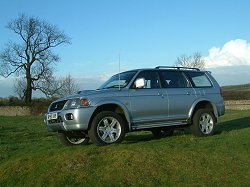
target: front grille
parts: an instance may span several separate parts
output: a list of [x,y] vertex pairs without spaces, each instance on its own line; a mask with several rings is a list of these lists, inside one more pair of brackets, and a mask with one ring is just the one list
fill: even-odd
[[58,116],[58,118],[56,119],[48,120],[48,123],[51,124],[58,123],[62,123],[63,121],[61,117],[62,116]]
[[50,108],[50,112],[55,111],[61,110],[64,106],[67,101],[68,100],[64,100],[62,101],[56,102],[52,104]]

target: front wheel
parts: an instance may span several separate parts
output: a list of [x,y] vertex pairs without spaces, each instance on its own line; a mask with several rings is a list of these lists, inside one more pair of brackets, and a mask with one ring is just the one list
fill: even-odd
[[119,114],[109,111],[103,111],[96,115],[92,121],[90,129],[88,133],[92,142],[97,145],[99,146],[103,145],[107,145],[122,142],[125,136],[125,123],[123,119]]
[[84,134],[78,133],[79,134],[68,133],[64,132],[66,133],[59,133],[59,138],[62,144],[66,145],[66,146],[83,145],[87,145],[89,142],[89,137]]
[[195,136],[200,136],[198,137],[213,135],[214,133],[214,132],[216,121],[215,117],[212,111],[208,109],[200,109],[196,111],[193,117],[193,123],[191,126],[192,131]]

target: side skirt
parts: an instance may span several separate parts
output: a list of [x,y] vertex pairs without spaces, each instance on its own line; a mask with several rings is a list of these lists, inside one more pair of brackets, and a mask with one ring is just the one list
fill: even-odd
[[176,127],[181,126],[188,125],[187,121],[179,120],[181,121],[166,121],[154,122],[140,123],[132,124],[132,131],[136,130],[145,129],[155,128],[164,127],[172,127],[170,126]]

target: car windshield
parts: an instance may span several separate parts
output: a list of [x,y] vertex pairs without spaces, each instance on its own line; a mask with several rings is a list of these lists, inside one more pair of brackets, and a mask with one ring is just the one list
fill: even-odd
[[113,76],[104,83],[99,89],[117,88],[122,88],[127,86],[136,73],[138,71],[127,71],[129,72],[125,72],[118,74],[117,74]]

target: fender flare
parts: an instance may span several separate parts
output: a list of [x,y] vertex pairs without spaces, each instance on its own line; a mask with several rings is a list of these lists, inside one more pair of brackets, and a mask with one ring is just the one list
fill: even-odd
[[199,99],[194,102],[191,107],[188,114],[188,121],[190,122],[192,121],[192,117],[195,111],[196,106],[200,103],[202,102],[206,102],[210,104],[211,104],[211,105],[213,109],[213,111],[212,111],[214,114],[216,118],[217,121],[218,117],[218,111],[216,106],[211,100],[207,99],[202,98],[204,99]]
[[112,100],[106,99],[104,100],[102,100],[96,103],[95,106],[96,108],[93,113],[95,113],[96,110],[98,110],[98,108],[104,105],[116,105],[121,108],[123,112],[128,123],[128,131],[131,131],[132,127],[131,129],[131,116],[129,111],[126,105],[127,104],[125,104],[113,99]]

